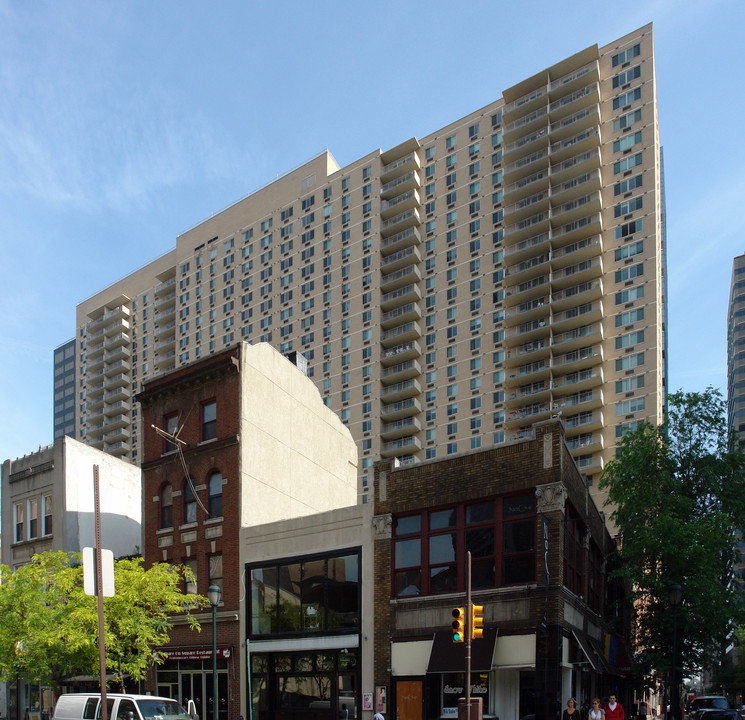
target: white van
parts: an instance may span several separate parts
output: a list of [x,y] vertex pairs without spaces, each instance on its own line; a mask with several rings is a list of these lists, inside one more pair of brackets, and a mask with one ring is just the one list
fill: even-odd
[[[177,701],[167,698],[148,695],[135,695],[112,693],[107,693],[107,720],[194,720]],[[61,695],[56,704],[52,720],[101,720],[101,693],[71,693]]]

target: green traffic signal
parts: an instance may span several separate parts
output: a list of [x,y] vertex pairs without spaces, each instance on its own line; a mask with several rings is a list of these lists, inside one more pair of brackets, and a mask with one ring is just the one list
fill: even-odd
[[460,643],[464,642],[465,636],[465,615],[463,606],[452,610],[452,615],[453,619],[452,624],[452,643]]

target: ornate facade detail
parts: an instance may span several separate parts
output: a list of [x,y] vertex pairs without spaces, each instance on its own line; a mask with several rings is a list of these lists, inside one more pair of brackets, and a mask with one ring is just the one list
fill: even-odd
[[563,512],[567,495],[566,487],[561,483],[551,483],[536,487],[537,513],[557,511]]
[[390,539],[392,536],[392,515],[389,512],[389,514],[373,516],[374,536],[374,540],[383,539]]

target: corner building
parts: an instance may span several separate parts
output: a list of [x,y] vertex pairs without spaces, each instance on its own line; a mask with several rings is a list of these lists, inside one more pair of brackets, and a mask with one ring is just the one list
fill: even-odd
[[572,452],[582,472],[596,479],[622,434],[642,420],[660,421],[664,399],[665,291],[664,205],[651,24],[604,47],[592,46],[504,91],[503,98],[421,139],[412,138],[386,151],[377,150],[342,168],[327,151],[180,235],[175,249],[77,307],[79,377],[84,399],[78,407],[79,438],[140,464],[142,427],[132,397],[142,382],[243,340],[269,342],[284,353],[301,352],[326,402],[349,427],[358,445],[362,491],[367,493],[375,460],[395,458],[402,464],[443,457],[519,438],[534,423],[561,412]]

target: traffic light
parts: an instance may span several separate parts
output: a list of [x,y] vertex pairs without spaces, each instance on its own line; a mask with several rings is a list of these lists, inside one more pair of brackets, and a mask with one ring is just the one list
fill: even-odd
[[452,610],[452,615],[453,619],[452,624],[452,642],[457,643],[463,643],[465,638],[465,615],[463,606]]
[[471,620],[470,625],[471,635],[471,639],[481,638],[483,635],[483,606],[472,604],[471,607]]

